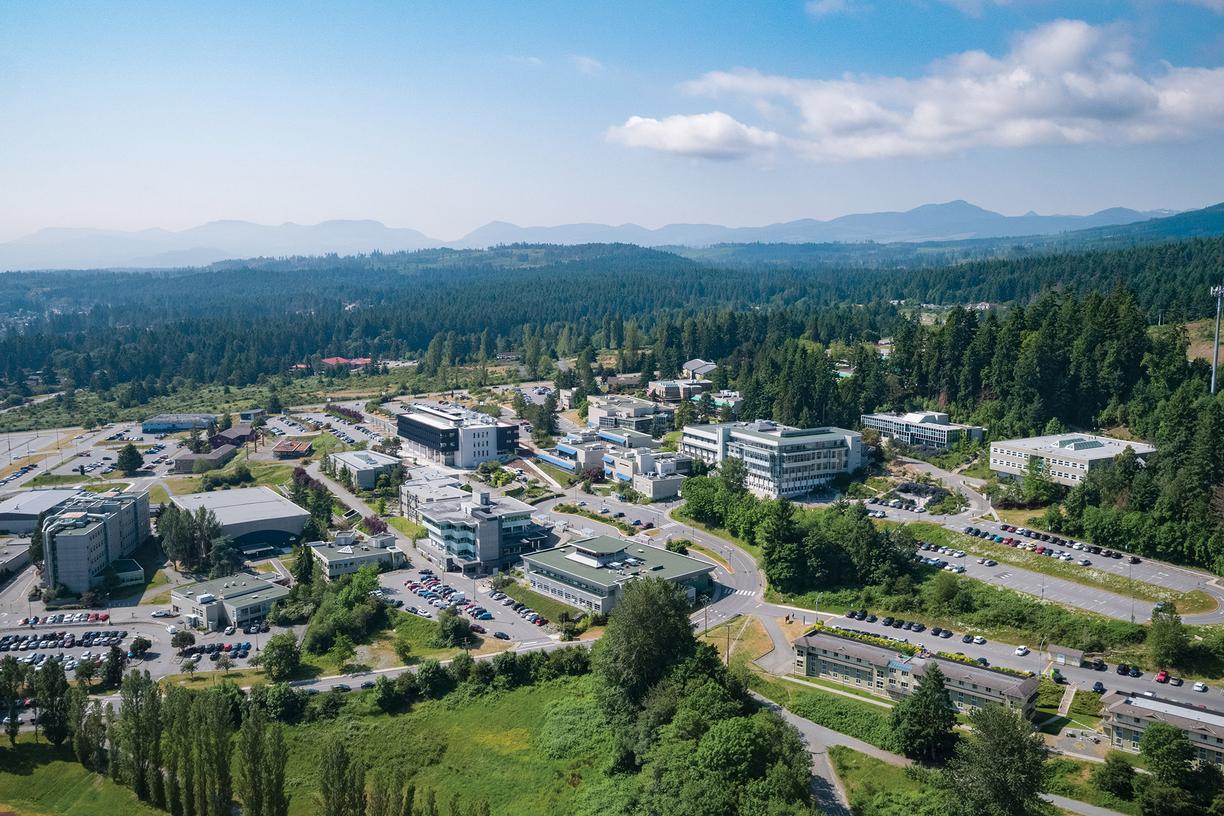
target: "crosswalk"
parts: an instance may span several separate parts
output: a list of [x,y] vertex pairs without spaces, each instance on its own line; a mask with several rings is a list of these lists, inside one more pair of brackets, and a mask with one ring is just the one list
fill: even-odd
[[755,597],[756,592],[752,590],[742,589],[738,589],[731,594],[751,597]]

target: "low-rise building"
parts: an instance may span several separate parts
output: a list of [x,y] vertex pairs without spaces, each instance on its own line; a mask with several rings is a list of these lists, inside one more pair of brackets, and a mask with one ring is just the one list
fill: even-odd
[[1166,723],[1182,731],[1193,745],[1197,760],[1218,766],[1224,765],[1224,711],[1160,698],[1118,691],[1113,691],[1103,699],[1105,716],[1102,724],[1106,737],[1114,748],[1130,752],[1139,752],[1141,736],[1148,726],[1156,722]]
[[668,499],[677,496],[683,480],[692,470],[693,458],[685,454],[657,452],[645,449],[638,449],[607,453],[603,458],[604,473],[609,479],[630,483],[634,490],[653,501]]
[[556,547],[522,556],[526,575],[534,590],[580,609],[604,613],[610,612],[618,602],[627,583],[646,577],[660,578],[678,585],[685,591],[690,603],[694,603],[699,594],[710,592],[713,564],[681,554],[611,536],[604,535],[581,539]]
[[343,469],[347,469],[351,476],[353,485],[360,489],[367,490],[375,488],[379,476],[390,472],[401,464],[399,458],[372,451],[359,450],[331,453],[329,458],[334,469],[338,473]]
[[404,440],[402,446],[407,455],[449,466],[464,468],[473,468],[486,461],[506,461],[516,455],[519,436],[519,425],[456,406],[445,406],[426,403],[415,403],[408,412],[398,415],[397,420],[398,435]]
[[969,712],[990,704],[999,704],[1022,712],[1027,719],[1034,715],[1039,680],[1035,675],[1013,673],[930,655],[921,656],[859,640],[821,628],[794,641],[796,673],[855,687],[876,695],[896,699],[910,694],[931,665],[937,665],[945,677],[945,684],[952,702],[959,712]]
[[245,626],[253,622],[263,620],[271,611],[273,604],[288,596],[289,590],[284,586],[247,574],[240,573],[226,577],[175,588],[171,592],[170,605],[171,611],[185,616],[188,626],[208,631],[217,631],[229,626]]
[[854,431],[833,427],[800,429],[766,420],[685,426],[678,451],[716,467],[729,457],[744,461],[747,488],[756,495],[768,498],[800,496],[824,486],[838,475],[856,472],[862,465],[861,435]]
[[602,428],[595,432],[598,439],[605,441],[618,448],[625,449],[634,449],[643,448],[654,449],[659,448],[661,443],[649,433],[635,430],[620,428]]
[[418,542],[418,548],[426,557],[446,571],[457,570],[471,576],[505,569],[514,564],[525,554],[538,549],[547,539],[548,533],[532,519],[532,506],[513,498],[504,496],[495,497],[482,489],[464,499],[435,502],[419,508],[419,517],[428,534],[428,540]]
[[603,456],[613,450],[613,445],[599,436],[596,432],[588,430],[568,434],[550,451],[540,451],[537,455],[539,459],[573,473],[580,473],[593,469],[601,469]]
[[650,381],[647,387],[647,396],[660,402],[675,403],[698,397],[702,394],[713,389],[713,385],[711,381],[703,379],[671,379]]
[[714,392],[706,392],[691,397],[690,400],[695,403],[701,403],[705,398],[707,393],[715,408],[721,409],[725,408],[730,410],[733,414],[738,412],[742,404],[742,396],[738,391],[725,389]]
[[274,458],[281,459],[291,459],[302,458],[311,454],[313,450],[313,444],[308,440],[290,439],[286,439],[277,443],[274,447],[272,451]]
[[717,368],[716,364],[699,358],[695,358],[686,362],[682,366],[682,371],[686,378],[693,381],[707,379]]
[[990,470],[1006,477],[1022,477],[1028,473],[1030,465],[1035,460],[1054,482],[1073,487],[1084,480],[1090,470],[1111,466],[1115,457],[1129,448],[1140,460],[1145,459],[1157,449],[1148,443],[1089,434],[1067,433],[993,442],[990,446]]
[[265,410],[262,408],[251,408],[239,411],[239,419],[244,422],[253,423],[265,416]]
[[647,400],[625,395],[593,395],[588,397],[588,408],[587,423],[589,427],[603,430],[616,429],[632,430],[654,436],[659,436],[671,429],[674,413],[671,409]]
[[963,440],[980,441],[984,435],[984,427],[952,423],[947,413],[932,411],[903,413],[875,413],[862,415],[860,420],[863,427],[876,429],[883,436],[909,446],[945,449],[953,447]]
[[41,514],[53,512],[69,500],[82,494],[78,488],[56,488],[54,489],[33,489],[19,492],[0,501],[0,532],[15,534],[25,534],[32,533]]
[[30,564],[29,553],[29,543],[23,540],[11,539],[0,539],[0,584],[4,583],[8,578],[16,574]]
[[257,486],[171,496],[171,501],[181,509],[190,512],[195,512],[201,507],[211,510],[221,525],[223,535],[232,540],[236,546],[247,552],[286,546],[300,536],[310,514],[279,493],[265,486]]
[[226,429],[218,431],[211,436],[209,442],[215,449],[227,445],[239,447],[254,439],[255,430],[250,422],[239,422]]
[[389,533],[362,538],[356,531],[340,531],[333,542],[309,542],[308,546],[312,555],[320,564],[322,573],[329,581],[344,575],[355,573],[364,566],[371,565],[387,569],[394,569],[402,566],[407,560],[404,553],[397,547],[395,536]]
[[149,434],[161,434],[194,430],[210,431],[216,426],[216,418],[213,414],[197,413],[170,413],[153,416],[142,422],[142,432]]
[[150,536],[148,492],[81,494],[61,504],[42,524],[44,556],[43,587],[62,588],[74,594],[80,594],[103,584],[107,570],[116,562],[132,555]]
[[226,443],[204,453],[194,453],[189,451],[181,454],[173,460],[175,473],[182,474],[202,473],[222,467],[235,457],[238,450],[234,445]]

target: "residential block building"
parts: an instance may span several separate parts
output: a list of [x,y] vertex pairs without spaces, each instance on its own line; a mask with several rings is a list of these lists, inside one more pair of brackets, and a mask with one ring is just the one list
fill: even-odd
[[419,507],[419,517],[428,534],[428,539],[418,543],[418,550],[445,571],[456,570],[475,575],[506,569],[524,555],[537,549],[547,540],[548,533],[532,519],[532,506],[511,497],[495,496],[479,489],[465,499],[439,501]]
[[800,496],[823,486],[839,474],[852,473],[862,466],[861,434],[853,431],[834,427],[800,429],[766,420],[735,422],[685,426],[678,451],[715,467],[728,458],[741,459],[745,464],[747,488],[756,495],[768,498]]
[[947,413],[932,411],[903,413],[875,413],[862,415],[860,421],[863,428],[874,428],[883,436],[909,446],[945,449],[953,447],[963,440],[980,441],[984,435],[984,427],[951,423]]
[[62,587],[75,595],[102,585],[107,570],[112,564],[128,557],[146,541],[150,534],[148,492],[142,491],[129,493],[81,494],[62,503],[43,523],[44,562],[43,586],[50,588]]
[[641,544],[616,537],[603,535],[577,540],[561,546],[524,555],[523,560],[527,577],[534,590],[580,609],[604,613],[610,612],[619,601],[626,583],[645,577],[664,579],[683,588],[690,602],[695,602],[698,594],[710,591],[714,564],[657,547]]
[[1142,460],[1157,449],[1153,446],[1144,442],[1087,434],[1066,433],[1060,434],[992,442],[990,446],[990,470],[1006,477],[1024,477],[1033,459],[1041,462],[1045,471],[1054,482],[1073,487],[1084,480],[1090,470],[1112,465],[1114,458],[1129,448]]
[[411,406],[411,410],[396,417],[398,434],[404,441],[402,447],[409,456],[454,467],[473,468],[489,460],[507,461],[516,454],[519,436],[519,426],[484,414],[459,407],[417,403]]
[[819,629],[794,641],[796,673],[816,677],[861,689],[878,696],[896,699],[912,693],[922,676],[935,664],[944,675],[946,686],[953,704],[959,712],[969,712],[990,704],[1000,704],[1020,711],[1029,719],[1034,714],[1039,679],[1034,675],[1023,676],[934,656],[912,656],[903,652],[837,634],[829,629]]
[[1153,697],[1114,690],[1103,699],[1105,715],[1102,725],[1107,738],[1112,746],[1118,749],[1135,753],[1139,751],[1141,736],[1148,726],[1158,721],[1174,726],[1183,732],[1192,744],[1197,760],[1224,767],[1224,711]]

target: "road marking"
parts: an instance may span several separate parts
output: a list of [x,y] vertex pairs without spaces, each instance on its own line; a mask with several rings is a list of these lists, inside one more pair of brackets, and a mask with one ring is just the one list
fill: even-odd
[[756,593],[754,590],[739,589],[734,591],[733,595],[738,595],[751,597],[755,597]]

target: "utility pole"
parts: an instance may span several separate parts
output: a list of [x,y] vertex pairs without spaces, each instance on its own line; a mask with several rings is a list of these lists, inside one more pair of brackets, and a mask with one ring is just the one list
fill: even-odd
[[1212,363],[1211,386],[1211,394],[1215,395],[1217,386],[1217,371],[1219,355],[1221,316],[1221,308],[1224,303],[1224,285],[1211,287],[1211,295],[1217,299],[1217,306]]

